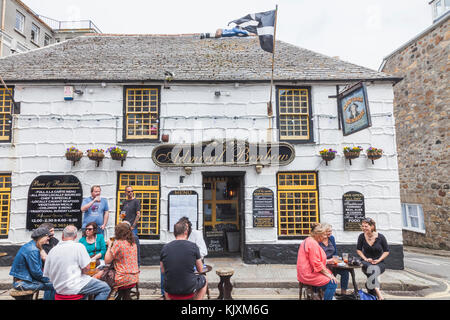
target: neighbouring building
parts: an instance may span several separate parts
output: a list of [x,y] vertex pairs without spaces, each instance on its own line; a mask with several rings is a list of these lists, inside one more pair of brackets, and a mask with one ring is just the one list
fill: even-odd
[[[309,233],[312,222],[327,222],[333,225],[339,251],[355,254],[359,229],[346,230],[343,219],[348,212],[375,218],[379,232],[387,237],[391,250],[387,263],[390,268],[403,269],[403,249],[400,196],[393,110],[393,85],[399,78],[329,57],[280,41],[276,45],[272,111],[268,106],[271,87],[272,55],[262,50],[257,37],[204,39],[196,35],[112,35],[82,36],[42,49],[0,59],[0,74],[14,93],[15,108],[5,88],[1,88],[0,155],[0,189],[2,197],[0,232],[0,250],[12,253],[30,238],[30,229],[48,219],[60,227],[70,223],[80,223],[79,198],[89,196],[91,185],[100,184],[112,211],[106,235],[112,234],[119,217],[125,186],[131,185],[142,205],[139,231],[143,264],[158,264],[161,247],[174,237],[170,230],[179,217],[187,214],[195,227],[204,232],[210,256],[239,255],[247,263],[296,263],[298,246]],[[361,81],[365,82],[371,118],[371,127],[345,136],[340,129],[336,94],[346,87]],[[342,154],[345,146],[375,147],[384,149],[383,157],[372,163],[364,153],[350,163]],[[103,160],[85,157],[88,149],[106,149],[117,146],[128,151],[125,161],[116,161],[107,154]],[[72,146],[84,152],[85,156],[78,161],[65,159],[66,150]],[[318,152],[325,148],[338,150],[335,160],[324,162]],[[342,199],[348,192],[360,195],[355,203]]]
[[34,12],[20,0],[1,0],[0,5],[0,22],[1,26],[0,35],[0,57],[7,56],[11,54],[24,52],[43,47],[56,42],[60,42],[81,35],[91,33],[102,33],[91,20],[74,21],[59,21],[39,15]]
[[449,82],[450,30],[449,25],[450,11],[450,1],[446,0],[430,1],[434,23],[428,28],[385,58],[380,68],[381,71],[403,78],[394,88],[394,110],[396,121],[396,127],[403,223],[403,237],[405,245],[450,250],[450,222],[448,197],[450,185],[448,177],[450,160],[449,149],[449,115],[450,97]]

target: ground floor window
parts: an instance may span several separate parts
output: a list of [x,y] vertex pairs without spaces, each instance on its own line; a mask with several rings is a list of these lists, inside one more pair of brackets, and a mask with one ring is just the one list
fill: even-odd
[[5,238],[8,236],[9,228],[10,209],[11,183],[11,174],[0,174],[0,238]]
[[160,173],[119,173],[119,179],[117,199],[117,204],[116,221],[120,221],[119,217],[120,213],[121,203],[126,199],[125,188],[130,185],[133,188],[135,197],[141,201],[141,216],[138,225],[138,234],[140,238],[147,239],[155,239],[159,238],[160,232],[160,217],[159,213],[160,197]]
[[416,232],[425,233],[424,214],[421,205],[417,204],[408,204],[402,203],[402,211],[403,229]]
[[311,223],[319,221],[317,172],[287,172],[277,174],[278,202],[278,236],[281,238],[305,237],[309,235],[311,227]]

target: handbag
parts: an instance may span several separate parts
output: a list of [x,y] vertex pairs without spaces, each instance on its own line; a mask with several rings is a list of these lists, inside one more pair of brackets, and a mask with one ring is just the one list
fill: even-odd
[[112,289],[115,285],[115,278],[116,272],[113,264],[112,264],[105,266],[103,269],[103,273],[99,280],[106,282]]

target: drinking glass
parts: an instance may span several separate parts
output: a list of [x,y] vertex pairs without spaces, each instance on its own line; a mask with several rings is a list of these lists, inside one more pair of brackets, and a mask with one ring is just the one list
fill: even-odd
[[342,253],[342,256],[345,263],[348,263],[349,254],[347,253]]

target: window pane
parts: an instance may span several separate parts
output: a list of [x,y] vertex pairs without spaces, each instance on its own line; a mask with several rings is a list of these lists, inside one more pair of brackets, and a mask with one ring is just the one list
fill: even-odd
[[403,227],[408,227],[407,210],[407,208],[405,204],[402,204],[402,215]]
[[418,206],[419,218],[420,224],[420,228],[421,230],[425,231],[424,215],[423,211],[422,206]]

